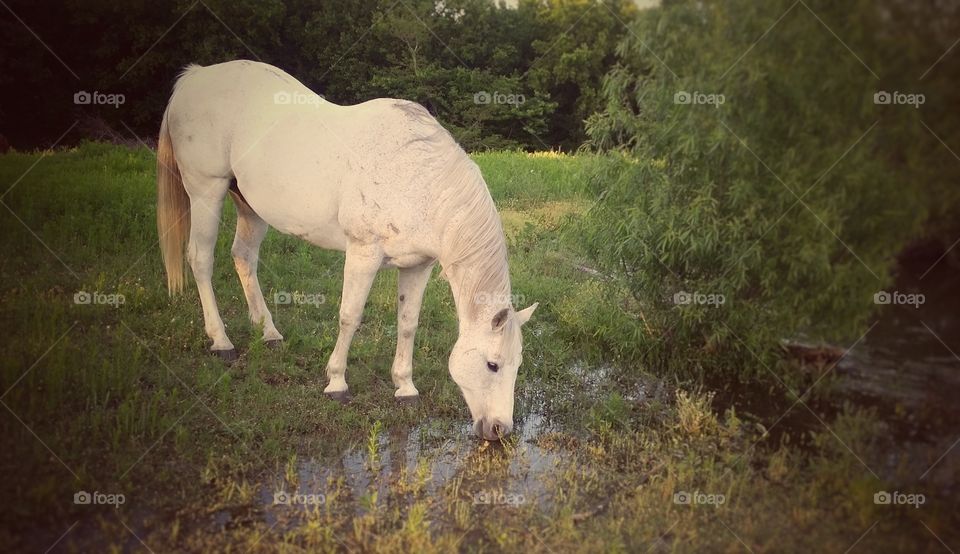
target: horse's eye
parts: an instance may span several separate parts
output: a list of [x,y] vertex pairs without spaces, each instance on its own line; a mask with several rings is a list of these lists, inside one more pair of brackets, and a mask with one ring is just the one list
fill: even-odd
[[499,370],[499,366],[497,363],[491,362],[487,362],[487,366],[489,370],[493,372],[497,372]]

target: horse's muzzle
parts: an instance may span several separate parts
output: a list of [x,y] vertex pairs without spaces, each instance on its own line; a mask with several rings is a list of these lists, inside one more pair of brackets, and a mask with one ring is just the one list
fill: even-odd
[[513,427],[512,422],[507,423],[496,419],[490,419],[482,418],[474,423],[474,431],[477,436],[486,440],[491,441],[499,440],[509,435]]

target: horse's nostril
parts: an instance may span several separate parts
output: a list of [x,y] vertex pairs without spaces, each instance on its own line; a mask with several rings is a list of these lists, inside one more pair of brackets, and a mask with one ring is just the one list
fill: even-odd
[[512,426],[504,423],[498,420],[495,420],[490,423],[489,428],[486,429],[485,438],[488,440],[498,440],[506,437],[510,433]]
[[476,435],[481,438],[490,441],[496,441],[509,435],[512,430],[512,424],[508,424],[498,420],[488,420],[482,418],[474,423],[474,430]]

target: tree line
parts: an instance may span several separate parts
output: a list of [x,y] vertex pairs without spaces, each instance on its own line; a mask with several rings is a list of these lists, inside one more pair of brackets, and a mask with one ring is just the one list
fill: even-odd
[[446,126],[467,149],[575,149],[585,140],[584,120],[601,107],[601,80],[614,61],[616,48],[638,11],[630,0],[520,0],[514,8],[488,0],[356,0],[345,2],[322,0],[205,0],[51,1],[13,0],[0,22],[0,46],[6,54],[0,59],[0,131],[17,148],[49,146],[76,120],[81,122],[67,140],[104,133],[153,136],[176,74],[188,63],[207,65],[238,58],[260,60],[282,68],[334,103],[353,104],[379,97],[399,97],[421,103]]

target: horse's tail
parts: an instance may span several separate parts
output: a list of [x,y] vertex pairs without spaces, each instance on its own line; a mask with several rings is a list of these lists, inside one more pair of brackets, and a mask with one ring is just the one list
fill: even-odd
[[167,114],[165,113],[162,121],[158,143],[157,156],[157,182],[158,186],[157,205],[157,220],[160,246],[167,277],[168,293],[174,294],[183,290],[185,280],[184,251],[190,230],[190,201],[184,187],[172,146],[171,138],[167,126]]

